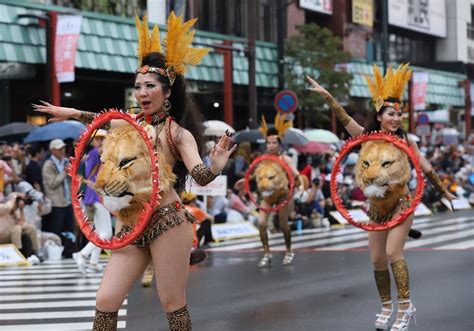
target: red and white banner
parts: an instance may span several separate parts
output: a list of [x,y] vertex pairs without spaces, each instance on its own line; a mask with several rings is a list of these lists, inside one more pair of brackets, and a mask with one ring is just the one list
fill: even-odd
[[57,21],[55,39],[55,68],[57,79],[59,83],[66,82],[73,82],[75,78],[74,70],[75,64],[74,66],[78,39],[80,34],[82,18],[82,15],[57,15]]
[[419,110],[424,110],[426,106],[425,101],[427,92],[427,88],[429,77],[428,72],[414,72],[412,76],[412,84],[411,93],[413,109],[416,111]]

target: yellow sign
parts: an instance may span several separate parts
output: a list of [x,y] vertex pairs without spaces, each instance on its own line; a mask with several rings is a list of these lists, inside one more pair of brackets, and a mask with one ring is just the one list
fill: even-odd
[[365,25],[372,27],[374,19],[373,18],[373,0],[352,0],[352,19],[353,23]]

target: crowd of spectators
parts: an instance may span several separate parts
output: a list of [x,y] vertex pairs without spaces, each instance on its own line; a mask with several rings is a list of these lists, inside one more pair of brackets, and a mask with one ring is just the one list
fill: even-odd
[[[58,245],[76,243],[69,255],[87,243],[76,229],[71,203],[70,180],[66,170],[68,163],[67,146],[62,140],[56,139],[46,144],[32,144],[24,146],[17,143],[9,144],[0,142],[0,244],[12,243],[27,257],[33,262],[44,257],[44,243],[54,243]],[[227,176],[227,194],[223,196],[208,196],[205,204],[202,198],[194,195],[183,196],[187,204],[204,212],[198,226],[197,234],[199,245],[207,245],[213,242],[211,224],[250,221],[256,224],[258,220],[258,210],[244,190],[243,179],[252,161],[264,152],[261,145],[246,143],[241,143],[222,173]],[[332,167],[337,156],[338,147],[334,146],[328,152],[321,154],[296,154],[295,149],[290,150],[300,173],[308,178],[309,186],[304,195],[299,192],[294,196],[295,208],[290,217],[290,226],[295,229],[300,221],[303,228],[327,227],[338,222],[329,213],[335,209],[330,195],[329,184]],[[446,145],[440,140],[428,140],[420,142],[420,150],[431,163],[451,193],[474,204],[474,138],[468,141],[462,141],[456,144]],[[344,160],[341,174],[337,179],[340,196],[347,208],[367,208],[367,201],[361,190],[355,185],[354,170],[358,155],[355,151]],[[425,189],[422,202],[435,212],[447,208],[440,202],[438,194],[429,183]],[[278,231],[278,221],[275,216],[271,231]],[[411,189],[415,189],[417,180],[414,175],[409,185]]]

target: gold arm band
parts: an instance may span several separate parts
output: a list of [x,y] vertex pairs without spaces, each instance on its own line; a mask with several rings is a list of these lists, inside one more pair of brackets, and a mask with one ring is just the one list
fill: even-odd
[[331,109],[335,114],[337,118],[343,126],[344,126],[348,125],[352,118],[350,117],[342,106],[337,101],[332,95],[327,95],[329,96],[325,96],[325,98],[329,105]]
[[[82,111],[80,111],[79,121],[86,124],[89,124],[93,122],[95,117],[97,114],[92,112]],[[110,122],[106,123],[101,128],[105,130],[109,130],[110,128]]]
[[439,177],[435,172],[434,170],[429,171],[431,172],[426,173],[426,177],[430,180],[431,183],[436,189],[439,193],[444,194],[446,191],[446,189],[441,181]]
[[193,167],[191,174],[192,178],[201,186],[204,186],[208,184],[214,180],[218,175],[214,174],[210,169],[210,168],[201,163]]

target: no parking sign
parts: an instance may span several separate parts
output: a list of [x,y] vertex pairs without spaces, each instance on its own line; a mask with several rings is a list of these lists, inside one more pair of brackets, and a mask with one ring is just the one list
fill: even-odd
[[280,91],[275,97],[274,102],[275,109],[282,114],[286,114],[293,113],[296,109],[298,105],[298,98],[296,94],[292,91],[290,90],[282,90],[284,91]]

